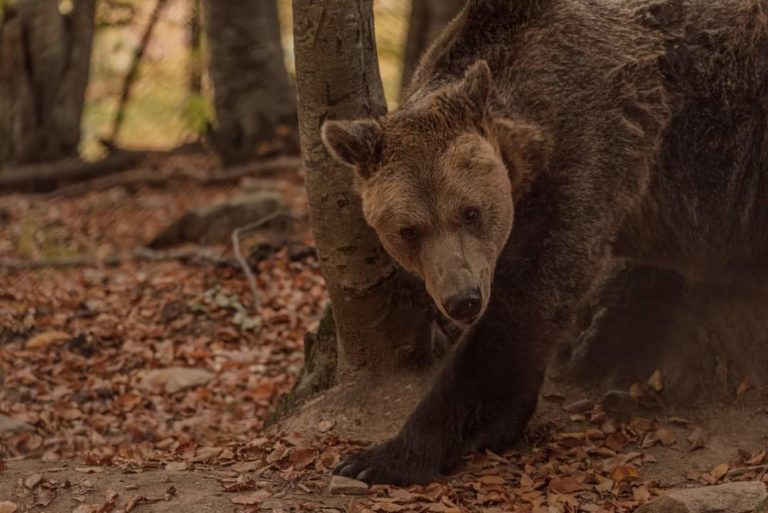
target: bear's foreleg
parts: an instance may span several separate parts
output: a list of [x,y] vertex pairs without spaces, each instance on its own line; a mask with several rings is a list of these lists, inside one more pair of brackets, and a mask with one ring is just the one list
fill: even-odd
[[607,219],[587,225],[570,221],[559,223],[561,229],[555,232],[544,230],[524,241],[511,241],[510,255],[504,256],[497,270],[490,302],[487,311],[456,349],[431,390],[414,411],[399,434],[391,440],[352,456],[340,464],[335,472],[373,483],[407,484],[428,482],[437,475],[451,471],[468,451],[485,448],[500,451],[510,446],[520,435],[534,412],[551,350],[560,338],[568,334],[578,305],[609,260],[611,235],[615,230]]

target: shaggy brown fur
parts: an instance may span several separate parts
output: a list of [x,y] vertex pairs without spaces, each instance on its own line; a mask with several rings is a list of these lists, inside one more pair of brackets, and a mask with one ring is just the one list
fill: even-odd
[[406,483],[426,481],[453,468],[464,452],[485,447],[502,451],[518,437],[534,410],[551,348],[561,339],[572,334],[574,315],[614,253],[704,279],[749,279],[754,287],[765,292],[768,256],[768,0],[472,0],[423,59],[411,85],[408,99],[398,110],[380,120],[325,123],[325,143],[342,160],[358,168],[365,215],[395,259],[424,278],[434,300],[446,314],[467,312],[444,305],[450,297],[477,286],[482,293],[482,313],[452,356],[435,385],[395,439],[352,456],[337,471],[372,482]]

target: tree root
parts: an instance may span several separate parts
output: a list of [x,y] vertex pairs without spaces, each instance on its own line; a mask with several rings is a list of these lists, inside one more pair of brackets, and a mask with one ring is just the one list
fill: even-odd
[[187,147],[183,146],[166,152],[113,149],[111,154],[96,162],[85,162],[76,158],[40,164],[27,165],[0,170],[0,194],[21,193],[47,193],[44,198],[71,197],[93,191],[98,191],[120,186],[162,185],[175,180],[191,181],[204,185],[224,185],[237,182],[244,177],[255,175],[270,175],[303,167],[301,158],[293,156],[282,156],[260,161],[251,162],[213,173],[208,173],[197,170],[185,170],[164,173],[151,169],[138,169],[131,173],[123,173],[138,167],[145,158],[151,155],[173,154],[188,151]]
[[138,261],[158,262],[169,261],[178,261],[189,264],[226,266],[238,268],[238,262],[234,259],[223,257],[212,252],[198,249],[181,249],[170,251],[158,251],[146,248],[139,248],[129,253],[123,254],[111,255],[101,259],[88,256],[83,256],[25,261],[9,258],[0,258],[0,268],[15,270],[33,270],[50,268],[55,269],[62,269],[76,267],[89,267],[116,266],[127,262]]

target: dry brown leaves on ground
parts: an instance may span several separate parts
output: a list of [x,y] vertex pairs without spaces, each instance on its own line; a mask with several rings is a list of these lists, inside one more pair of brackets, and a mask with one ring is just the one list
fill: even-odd
[[[249,290],[239,270],[228,266],[126,261],[118,266],[31,270],[0,270],[0,415],[15,426],[0,433],[0,475],[6,459],[38,457],[53,467],[66,460],[76,460],[83,476],[112,467],[128,473],[160,468],[170,472],[205,472],[215,477],[236,511],[259,511],[268,506],[279,512],[281,499],[291,500],[295,511],[334,511],[328,504],[309,499],[324,495],[330,471],[345,453],[358,445],[329,435],[310,441],[295,435],[264,435],[260,433],[271,404],[291,387],[302,366],[304,333],[316,324],[325,302],[325,289],[314,257],[292,263],[283,250],[261,261],[256,272],[262,308],[256,315],[249,310]],[[584,402],[564,416],[567,424],[546,426],[537,444],[518,452],[477,454],[467,461],[460,475],[447,482],[408,488],[374,487],[366,497],[344,499],[343,509],[353,512],[573,512],[606,513],[630,511],[659,492],[657,484],[644,478],[644,467],[654,462],[643,451],[658,444],[686,451],[707,443],[692,425],[665,425],[652,418],[636,417],[625,425],[607,419],[600,407]],[[230,197],[238,188],[189,184],[172,188],[118,187],[74,197],[42,199],[14,196],[0,200],[0,257],[31,260],[76,255],[101,257],[138,248],[183,211]],[[124,500],[116,491],[102,490],[97,504],[91,495],[70,510],[79,513],[126,512],[155,501],[172,501],[177,491],[170,483],[165,493],[151,497],[137,493]],[[60,493],[85,498],[87,478],[74,485],[57,480],[54,473],[31,474],[19,484],[36,507],[45,507]],[[704,484],[745,476],[754,478],[757,471],[737,471],[765,464],[767,455],[762,451],[688,478]],[[252,181],[251,186],[279,189],[297,217],[306,215],[301,187],[293,180]],[[189,161],[164,164],[210,167],[210,161]],[[0,502],[1,512],[15,511],[12,501]],[[312,243],[305,229],[300,235],[302,243]]]

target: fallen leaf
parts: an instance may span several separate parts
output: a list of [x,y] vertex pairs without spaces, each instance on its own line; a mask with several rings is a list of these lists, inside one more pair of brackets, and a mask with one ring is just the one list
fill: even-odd
[[580,482],[571,476],[556,478],[551,480],[548,487],[553,492],[561,494],[571,494],[578,491],[583,490],[586,488],[584,484]]
[[497,475],[486,475],[484,476],[480,476],[477,480],[482,483],[488,485],[504,485],[506,480],[502,477]]
[[744,461],[745,464],[750,466],[755,465],[759,465],[763,463],[765,459],[767,454],[765,450],[759,452],[752,457]]
[[643,485],[638,487],[633,490],[633,496],[635,500],[641,505],[645,504],[650,500],[652,495],[647,486]]
[[617,482],[628,481],[639,479],[640,475],[638,469],[632,465],[618,465],[613,469],[612,474],[612,479]]
[[18,506],[14,503],[9,501],[0,501],[0,513],[14,513],[18,510]]
[[256,505],[260,504],[263,500],[269,496],[267,492],[263,491],[259,491],[248,495],[241,495],[235,496],[231,498],[231,502],[235,504],[242,505]]
[[745,394],[751,387],[751,386],[750,382],[748,378],[744,378],[739,385],[737,389],[737,396],[741,396]]
[[594,402],[588,399],[583,399],[566,405],[562,408],[565,412],[570,413],[577,413],[575,414],[584,413],[591,411],[594,407]]
[[717,466],[711,470],[709,474],[715,481],[719,481],[721,479],[726,476],[730,468],[729,465],[724,463]]
[[606,437],[604,445],[610,449],[614,451],[618,452],[622,451],[625,447],[627,443],[627,438],[623,433],[619,432],[615,432],[610,434]]
[[69,334],[59,331],[49,331],[37,335],[31,338],[26,342],[25,347],[28,349],[34,349],[47,347],[51,345],[62,343],[72,338]]
[[374,505],[374,509],[378,511],[382,511],[388,513],[395,513],[406,510],[407,506],[403,505],[387,500],[377,500]]
[[647,382],[647,383],[653,390],[657,392],[661,392],[664,388],[664,383],[662,374],[660,370],[656,370],[651,376]]
[[288,461],[295,469],[299,470],[306,467],[316,459],[317,455],[317,450],[313,448],[306,448],[304,449],[295,449],[288,455]]

